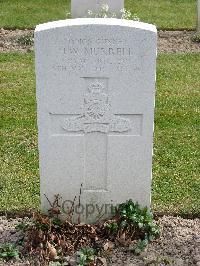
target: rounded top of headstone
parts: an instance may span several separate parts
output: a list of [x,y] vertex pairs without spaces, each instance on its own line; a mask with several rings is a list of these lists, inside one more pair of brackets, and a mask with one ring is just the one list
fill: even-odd
[[74,26],[101,25],[114,26],[129,27],[144,30],[153,32],[157,32],[156,26],[151,24],[136,21],[130,20],[111,18],[77,18],[75,19],[70,19],[55,21],[37,25],[35,31],[36,32],[58,28]]

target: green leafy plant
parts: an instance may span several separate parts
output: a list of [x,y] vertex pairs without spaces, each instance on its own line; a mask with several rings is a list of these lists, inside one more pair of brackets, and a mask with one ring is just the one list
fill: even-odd
[[24,221],[16,225],[16,229],[18,229],[24,231],[28,230],[31,225],[32,227],[33,223],[32,221]]
[[79,251],[77,252],[78,260],[78,265],[80,266],[84,266],[89,264],[87,263],[90,263],[94,261],[95,257],[94,258],[95,252],[96,251],[92,248],[88,247],[85,247],[83,248]]
[[117,223],[118,222],[114,221],[113,222],[106,224],[106,227],[112,234],[116,234],[119,228]]
[[63,221],[56,217],[57,218],[52,218],[51,221],[52,222],[54,226],[60,227],[62,225]]
[[10,243],[7,243],[0,245],[0,260],[9,260],[15,258],[16,260],[19,256],[19,252],[15,245]]
[[149,241],[147,240],[149,239],[144,238],[146,239],[141,240],[140,238],[139,241],[137,243],[133,248],[134,253],[139,254],[147,247]]
[[120,225],[120,227],[126,227],[129,225],[133,225],[137,228],[144,232],[145,232],[145,234],[150,240],[159,234],[159,230],[158,226],[154,223],[153,218],[153,216],[151,212],[147,207],[141,208],[138,203],[134,203],[131,199],[125,202],[127,203],[123,203],[119,205],[119,214],[121,218]]
[[147,246],[148,242],[153,240],[157,236],[158,236],[160,232],[159,227],[155,224],[153,220],[153,216],[151,212],[147,207],[141,208],[138,203],[135,203],[131,200],[126,201],[126,202],[119,205],[117,210],[116,221],[106,224],[106,228],[116,237],[125,234],[128,240],[132,240],[139,239],[136,245],[132,248],[138,255]]

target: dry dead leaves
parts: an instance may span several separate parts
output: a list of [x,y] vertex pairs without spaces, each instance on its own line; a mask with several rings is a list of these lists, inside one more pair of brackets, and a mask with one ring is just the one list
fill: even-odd
[[33,225],[28,229],[26,233],[24,249],[24,253],[29,254],[34,257],[37,256],[39,261],[49,261],[54,260],[59,257],[61,258],[69,255],[73,255],[77,251],[84,247],[91,247],[95,249],[99,255],[96,258],[96,265],[106,265],[105,259],[100,255],[102,251],[107,256],[111,252],[115,245],[115,243],[111,241],[107,238],[107,233],[103,225],[77,224],[73,224],[68,221],[62,221],[56,218],[52,218],[46,215],[38,213],[33,213]]

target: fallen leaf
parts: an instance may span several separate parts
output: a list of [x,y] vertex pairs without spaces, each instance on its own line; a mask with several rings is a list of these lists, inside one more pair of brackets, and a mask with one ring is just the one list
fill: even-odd
[[57,256],[57,252],[53,245],[51,245],[48,241],[47,243],[49,254],[50,259],[55,259]]
[[127,234],[123,233],[118,237],[117,236],[117,240],[120,244],[125,246],[126,245],[130,242],[130,240],[126,240],[126,235]]
[[110,250],[114,248],[114,243],[108,240],[103,246],[104,250],[106,251]]
[[97,257],[97,262],[101,263],[102,265],[103,266],[107,266],[107,262],[105,258],[101,257]]

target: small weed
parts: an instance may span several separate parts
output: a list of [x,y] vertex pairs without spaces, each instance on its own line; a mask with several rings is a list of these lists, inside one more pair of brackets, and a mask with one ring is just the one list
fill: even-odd
[[167,265],[172,265],[173,262],[170,258],[166,257],[157,257],[157,265],[164,265],[162,264]]
[[95,250],[94,249],[89,247],[84,247],[86,248],[83,248],[77,252],[78,258],[78,264],[79,266],[83,266],[87,265],[92,262],[94,261]]
[[200,33],[196,33],[192,38],[192,41],[195,42],[200,43]]
[[60,227],[61,226],[63,222],[58,218],[52,218],[51,220],[54,226],[57,227],[55,226]]
[[14,258],[18,259],[16,258],[19,258],[19,252],[17,248],[15,247],[16,246],[10,243],[7,243],[5,244],[0,245],[0,260],[9,260]]
[[[151,259],[153,260],[147,263],[147,264],[145,263],[145,265],[154,266],[163,266],[170,265],[174,265],[172,260],[170,258],[166,257],[159,256],[155,259]],[[145,261],[145,259],[143,260]]]
[[116,234],[119,228],[117,222],[114,221],[108,224],[106,224],[106,228],[113,234]]
[[16,229],[18,229],[24,231],[24,232],[28,230],[30,227],[31,226],[33,225],[33,222],[29,221],[24,221],[22,222],[18,224],[17,223]]
[[17,40],[17,43],[21,45],[33,45],[34,41],[33,36],[33,34],[26,34],[28,35],[24,35],[20,36]]
[[135,246],[133,248],[134,253],[139,254],[147,247],[148,243],[148,239],[144,239],[144,240],[139,239],[139,240]]

